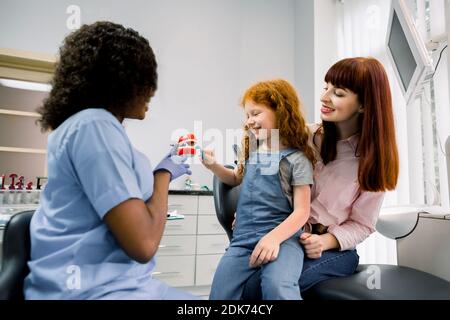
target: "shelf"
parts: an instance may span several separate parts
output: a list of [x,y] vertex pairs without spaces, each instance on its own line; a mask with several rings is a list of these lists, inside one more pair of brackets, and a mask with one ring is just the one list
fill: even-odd
[[0,48],[0,76],[4,78],[19,80],[40,82],[41,83],[47,83],[50,81],[55,69],[56,62],[56,58],[50,55],[40,53],[28,52],[4,48]]
[[0,151],[7,152],[25,153],[40,154],[45,154],[48,152],[44,149],[26,148],[7,147],[4,147],[0,146]]
[[40,118],[40,114],[35,112],[21,111],[9,109],[0,109],[0,114],[10,115],[21,116],[31,117]]

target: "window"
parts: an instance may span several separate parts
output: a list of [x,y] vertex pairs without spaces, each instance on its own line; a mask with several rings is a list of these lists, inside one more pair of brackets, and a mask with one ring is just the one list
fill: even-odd
[[433,63],[436,69],[432,78],[425,82],[422,95],[415,102],[416,106],[415,113],[420,125],[420,144],[410,142],[410,146],[416,145],[417,151],[421,149],[421,167],[414,171],[410,170],[410,175],[414,172],[416,176],[411,177],[411,195],[419,196],[410,199],[421,199],[420,203],[428,204],[449,205],[449,199],[447,173],[444,145],[447,138],[450,134],[448,123],[450,123],[449,73],[448,58],[447,60],[448,50],[446,41],[445,16],[445,5],[444,0],[417,0],[408,2],[414,15],[416,24],[427,42],[432,41],[440,42],[432,53]]

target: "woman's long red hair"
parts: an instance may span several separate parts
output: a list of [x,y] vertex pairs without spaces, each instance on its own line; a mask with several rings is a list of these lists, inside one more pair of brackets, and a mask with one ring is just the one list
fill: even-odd
[[[391,93],[387,76],[384,68],[380,62],[373,58],[358,57],[343,59],[332,66],[328,71],[325,77],[325,82],[330,83],[334,86],[348,89],[357,94],[360,103],[365,111],[360,115],[359,128],[360,136],[357,149],[359,160],[358,180],[362,190],[371,191],[383,191],[395,189],[397,183],[399,171],[399,163],[395,132]],[[322,159],[325,165],[336,158],[336,144],[338,140],[335,123],[323,121],[323,138],[321,148]]]

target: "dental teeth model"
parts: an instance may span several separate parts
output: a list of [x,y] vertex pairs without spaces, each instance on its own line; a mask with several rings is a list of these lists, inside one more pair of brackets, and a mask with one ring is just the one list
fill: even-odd
[[194,134],[193,133],[189,133],[180,137],[178,141],[178,145],[177,154],[181,156],[185,155],[190,156],[195,156],[197,152],[197,150],[201,151],[201,147],[197,145],[197,140]]

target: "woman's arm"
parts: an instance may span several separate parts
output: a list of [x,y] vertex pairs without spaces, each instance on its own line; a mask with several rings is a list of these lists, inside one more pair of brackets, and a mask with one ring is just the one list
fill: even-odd
[[154,176],[154,190],[150,199],[146,202],[140,199],[130,199],[125,201],[113,208],[105,215],[104,220],[110,230],[121,247],[129,257],[141,263],[148,263],[156,253],[162,236],[167,218],[168,189],[170,181],[170,173],[166,171],[157,171]]
[[384,192],[373,192],[363,191],[354,202],[348,219],[339,225],[333,225],[328,227],[328,233],[334,235],[339,243],[340,250],[346,250],[354,248],[371,234],[375,231],[375,226],[384,197]]
[[142,200],[147,190],[141,190],[138,180],[138,175],[135,169],[140,169],[142,175],[152,174],[149,161],[145,167],[133,168],[133,153],[123,128],[108,118],[99,121],[89,121],[82,124],[67,141],[68,153],[76,173],[77,181],[86,196],[98,215],[106,224],[118,244],[130,258],[142,263],[148,262],[156,253],[165,225],[167,210],[168,187],[170,179],[188,172],[188,164],[173,162],[170,156],[174,150],[156,166],[162,171],[157,171],[154,175],[153,193],[147,203]]
[[355,248],[360,243],[375,231],[375,225],[382,202],[384,193],[382,192],[362,192],[353,205],[351,213],[348,219],[339,225],[328,226],[328,232],[322,235],[313,234],[305,232],[300,236],[300,243],[304,246],[305,252],[308,258],[315,259],[320,258],[323,251],[337,249],[341,251]]
[[307,222],[310,212],[310,185],[301,185],[299,186],[293,186],[293,193],[294,211],[279,225],[261,239],[254,249],[250,258],[250,266],[255,267],[276,259],[278,255],[280,244],[293,235]]
[[323,251],[334,249],[340,249],[340,246],[338,241],[336,237],[332,234],[327,232],[327,233],[324,234],[319,236],[321,239],[323,246]]

